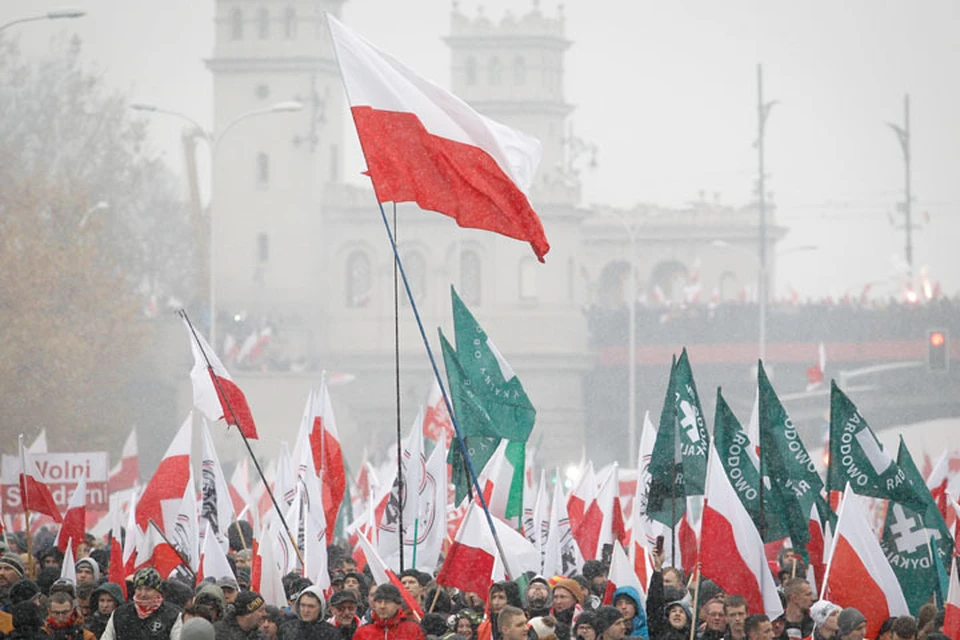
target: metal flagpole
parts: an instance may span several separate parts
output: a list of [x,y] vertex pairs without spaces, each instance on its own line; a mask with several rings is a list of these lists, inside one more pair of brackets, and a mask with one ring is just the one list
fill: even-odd
[[[400,372],[399,316],[399,256],[394,262],[393,274],[394,278],[394,322],[395,356],[396,413],[396,435],[397,469],[398,517],[399,568],[401,572],[405,569],[404,554],[404,536],[403,515],[404,481],[402,461],[403,456],[402,445]],[[397,203],[393,202],[393,238],[397,237],[398,230]]]

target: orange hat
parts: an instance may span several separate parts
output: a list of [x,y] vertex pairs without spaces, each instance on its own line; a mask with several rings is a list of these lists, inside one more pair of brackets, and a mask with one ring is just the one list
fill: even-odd
[[579,583],[572,579],[568,578],[562,578],[554,582],[554,590],[557,588],[563,588],[572,594],[580,605],[582,606],[584,601],[584,595]]

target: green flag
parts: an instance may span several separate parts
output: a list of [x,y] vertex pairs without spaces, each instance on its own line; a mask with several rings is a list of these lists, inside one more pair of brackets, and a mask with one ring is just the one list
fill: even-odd
[[671,362],[670,373],[660,418],[659,426],[649,466],[650,479],[645,511],[650,518],[670,527],[675,526],[685,513],[686,499],[683,462],[681,451],[681,440],[678,435],[678,422],[675,385],[676,361]]
[[764,370],[762,362],[758,362],[760,462],[761,477],[769,480],[769,487],[780,496],[793,547],[806,557],[806,545],[809,540],[808,522],[814,507],[822,501],[820,494],[823,484],[812,458],[807,452],[791,420],[779,400]]
[[722,396],[718,386],[714,430],[714,444],[729,481],[746,509],[765,542],[781,540],[790,535],[785,518],[778,492],[771,487],[765,487],[763,495],[762,526],[761,519],[758,461],[755,452],[751,450],[753,446],[738,420]]
[[679,425],[680,446],[683,464],[683,476],[686,496],[703,495],[706,475],[707,453],[709,449],[709,437],[686,348],[685,347],[675,365],[674,384],[677,418]]
[[[852,402],[839,388],[835,381],[831,381],[829,460],[827,471],[827,491],[843,491],[848,483],[858,495],[892,500],[912,509],[922,511],[924,504],[922,495],[929,494],[924,482],[918,487],[908,480],[902,470],[885,451],[866,421]],[[922,488],[922,494],[917,489]]]
[[[900,583],[912,615],[916,615],[922,605],[928,602],[931,594],[942,589],[940,567],[949,566],[953,547],[952,537],[932,496],[927,491],[920,509],[913,509],[905,505],[891,501],[888,506],[881,543],[885,553]],[[916,466],[901,435],[897,463],[910,485],[925,487],[925,481]]]

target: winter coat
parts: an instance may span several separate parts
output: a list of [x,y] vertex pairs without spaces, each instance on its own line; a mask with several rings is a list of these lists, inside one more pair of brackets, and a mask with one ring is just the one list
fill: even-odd
[[259,640],[263,637],[258,627],[247,631],[242,630],[238,624],[235,616],[231,614],[215,623],[214,627],[216,640]]
[[406,619],[402,609],[393,617],[384,621],[374,614],[372,623],[360,627],[354,634],[354,640],[426,640],[421,627],[416,623]]
[[616,590],[613,595],[613,603],[615,607],[618,598],[622,596],[629,597],[633,602],[636,612],[636,614],[631,621],[631,629],[628,635],[630,637],[640,637],[649,640],[649,632],[647,624],[647,617],[641,604],[641,600],[639,594],[635,588],[631,586],[626,586]]
[[299,619],[293,619],[283,623],[279,630],[278,636],[279,640],[341,640],[340,630],[324,620],[320,619],[309,622],[305,622]]
[[182,623],[179,608],[167,602],[162,602],[159,608],[145,619],[139,618],[134,602],[128,602],[117,608],[111,616],[102,635],[100,640],[179,640]]

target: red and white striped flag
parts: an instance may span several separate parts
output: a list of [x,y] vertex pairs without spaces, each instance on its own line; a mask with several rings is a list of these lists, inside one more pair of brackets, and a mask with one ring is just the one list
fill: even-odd
[[[619,543],[614,543],[607,580],[606,589],[603,600],[603,605],[613,605],[613,596],[616,590],[625,587],[633,587],[641,597],[645,597],[646,591],[646,585],[640,578],[634,570],[630,560]],[[641,602],[641,606],[645,608],[645,603]]]
[[144,535],[138,543],[136,557],[135,570],[148,566],[155,568],[165,580],[182,562],[175,549],[165,541],[155,523],[150,522]]
[[59,530],[55,544],[60,551],[65,553],[68,541],[72,541],[72,551],[76,553],[76,546],[85,541],[86,521],[86,476],[81,476],[76,488],[71,496]]
[[187,416],[136,504],[136,522],[142,530],[146,530],[149,520],[153,520],[165,531],[172,529],[186,486],[190,479],[190,454],[192,430],[192,413]]
[[111,493],[132,488],[140,481],[139,474],[138,452],[136,432],[135,426],[131,431],[124,443],[121,454],[121,460],[111,469],[108,480],[108,488]]
[[27,456],[23,443],[23,435],[19,437],[20,459],[19,487],[22,507],[26,511],[48,515],[58,523],[62,521],[62,517],[48,486],[39,479],[40,473],[33,458]]
[[340,508],[344,498],[346,487],[346,475],[344,461],[334,413],[327,386],[323,382],[319,391],[315,396],[312,412],[313,417],[309,440],[315,467],[320,475],[323,494],[323,506],[327,529],[327,538],[328,544],[332,543],[334,528]]

